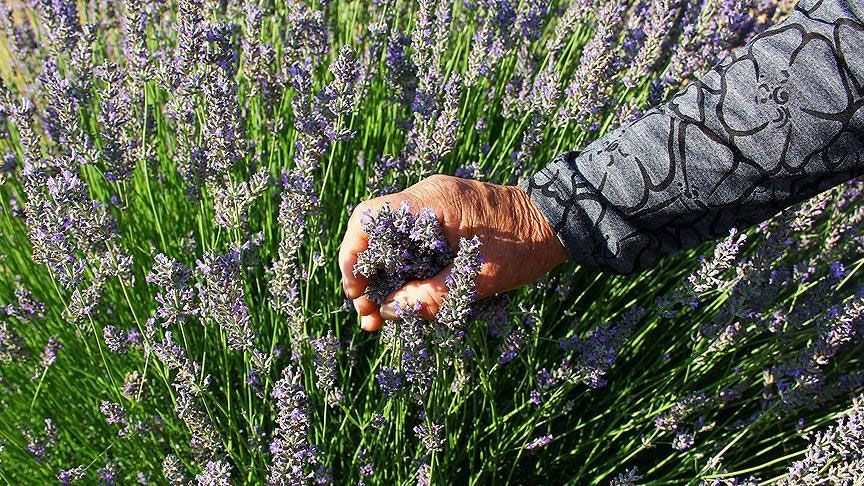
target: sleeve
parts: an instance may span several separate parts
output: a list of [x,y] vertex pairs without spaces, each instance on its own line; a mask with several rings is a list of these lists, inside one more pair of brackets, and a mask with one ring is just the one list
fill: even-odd
[[663,256],[727,234],[731,227],[743,229],[765,220],[785,208],[864,173],[864,25],[864,0],[803,0],[787,20],[763,32],[746,45],[733,51],[706,75],[639,120],[615,130],[590,144],[584,151],[563,153],[522,185],[556,231],[572,259],[585,267],[624,275],[648,268]]

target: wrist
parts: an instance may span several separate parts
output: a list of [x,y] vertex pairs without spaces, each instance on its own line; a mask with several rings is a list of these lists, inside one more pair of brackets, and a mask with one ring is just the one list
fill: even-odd
[[537,205],[531,199],[528,193],[518,186],[508,186],[512,194],[520,227],[527,233],[522,235],[526,242],[530,242],[538,257],[539,262],[544,272],[548,272],[569,259],[569,255],[553,227]]

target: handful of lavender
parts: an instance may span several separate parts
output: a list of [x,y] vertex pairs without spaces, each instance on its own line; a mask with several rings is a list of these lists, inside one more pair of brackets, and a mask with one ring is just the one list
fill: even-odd
[[375,215],[370,211],[364,214],[361,223],[368,237],[368,248],[358,254],[357,261],[354,267],[354,273],[368,278],[367,295],[371,300],[381,304],[385,297],[409,281],[432,277],[453,261],[454,255],[447,242],[442,229],[433,210],[424,208],[414,215],[408,202],[403,200],[398,209],[393,209],[388,206],[381,207]]
[[392,336],[399,345],[402,354],[401,369],[382,369],[377,377],[386,396],[392,396],[399,392],[404,383],[411,383],[416,398],[424,396],[438,374],[427,343],[431,342],[445,351],[446,361],[457,363],[457,376],[452,388],[461,389],[470,377],[467,364],[472,353],[465,340],[471,315],[471,305],[476,299],[476,277],[481,267],[480,242],[477,237],[461,239],[457,254],[451,249],[435,214],[430,208],[422,208],[415,216],[406,200],[402,202],[397,210],[384,206],[376,213],[367,212],[360,221],[368,237],[368,248],[359,254],[353,272],[368,278],[367,297],[380,304],[391,293],[409,281],[432,277],[452,263],[453,267],[446,280],[448,291],[433,322],[423,322],[416,316],[419,309],[414,303],[397,303],[397,313],[400,317],[397,331],[393,326],[384,330],[385,334]]

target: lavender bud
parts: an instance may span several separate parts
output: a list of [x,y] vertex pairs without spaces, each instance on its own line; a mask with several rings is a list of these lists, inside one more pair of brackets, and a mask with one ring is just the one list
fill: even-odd
[[338,387],[337,378],[338,378],[337,359],[339,344],[338,340],[329,332],[324,336],[310,341],[313,347],[315,355],[315,371],[317,379],[316,386],[320,389],[325,392],[328,405],[332,406],[336,406],[342,398],[342,394]]

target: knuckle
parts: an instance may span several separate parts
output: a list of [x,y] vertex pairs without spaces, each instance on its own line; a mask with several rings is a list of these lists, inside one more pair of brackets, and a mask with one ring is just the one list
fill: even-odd
[[438,312],[443,302],[443,295],[435,289],[426,286],[422,287],[423,297],[423,301],[429,313],[433,316]]

